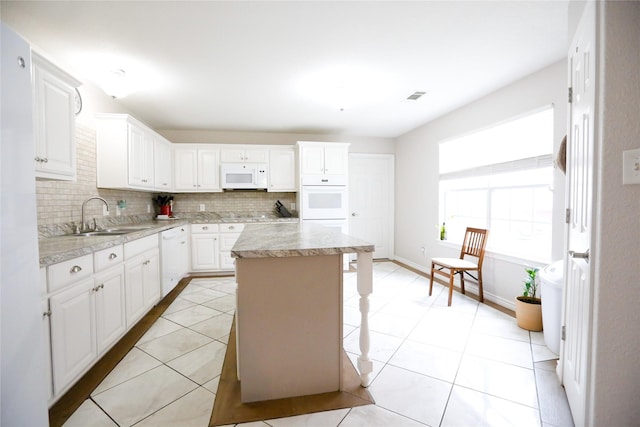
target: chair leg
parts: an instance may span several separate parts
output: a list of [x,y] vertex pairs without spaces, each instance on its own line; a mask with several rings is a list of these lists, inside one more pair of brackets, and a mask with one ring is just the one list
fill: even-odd
[[464,271],[460,271],[459,273],[460,275],[461,293],[464,294],[465,294],[465,286],[464,275]]
[[452,302],[453,289],[454,283],[455,273],[452,271],[451,270],[449,277],[449,289],[448,302],[448,306],[451,306]]
[[484,301],[483,292],[483,288],[482,275],[481,270],[478,270],[478,277],[479,295],[479,301],[482,302]]
[[434,263],[432,262],[431,268],[430,281],[429,292],[429,296],[433,295],[432,294],[432,290],[434,277]]

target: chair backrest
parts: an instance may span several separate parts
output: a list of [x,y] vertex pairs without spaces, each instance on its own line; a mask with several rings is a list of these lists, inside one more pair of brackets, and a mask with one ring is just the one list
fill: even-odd
[[465,255],[475,256],[478,260],[478,267],[481,267],[483,261],[485,250],[486,241],[488,236],[488,230],[475,228],[467,227],[460,255],[460,259],[464,259]]

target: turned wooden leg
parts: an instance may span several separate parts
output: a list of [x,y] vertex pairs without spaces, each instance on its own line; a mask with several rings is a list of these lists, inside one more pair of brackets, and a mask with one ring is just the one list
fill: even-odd
[[463,294],[465,294],[465,288],[464,275],[464,271],[460,271],[462,272],[459,272],[460,276],[461,292]]
[[482,274],[480,270],[478,270],[478,277],[479,295],[479,301],[482,302],[484,301],[483,292],[483,287]]
[[369,357],[370,343],[370,338],[368,318],[369,310],[369,296],[372,292],[372,252],[358,253],[357,268],[357,289],[360,296],[359,306],[361,314],[361,319],[359,343],[361,353],[357,360],[358,370],[360,374],[361,384],[364,387],[368,387],[371,382],[370,374],[373,369],[373,363]]
[[452,302],[453,289],[454,285],[454,281],[455,275],[453,271],[451,271],[451,273],[449,277],[449,291],[448,302],[448,306],[451,306]]

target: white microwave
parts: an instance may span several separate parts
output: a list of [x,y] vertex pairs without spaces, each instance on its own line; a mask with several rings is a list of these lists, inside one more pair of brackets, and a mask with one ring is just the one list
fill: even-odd
[[246,189],[267,189],[268,181],[268,165],[260,163],[223,163],[221,166],[221,185],[223,190]]

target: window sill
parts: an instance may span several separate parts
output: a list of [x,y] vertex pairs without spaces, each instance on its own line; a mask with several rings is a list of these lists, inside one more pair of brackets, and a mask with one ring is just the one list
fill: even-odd
[[[535,266],[541,267],[550,264],[553,260],[541,258],[526,258],[488,250],[485,250],[485,257],[507,262],[518,265]],[[461,243],[457,244],[446,240],[438,240],[438,245],[459,251],[461,247]]]

